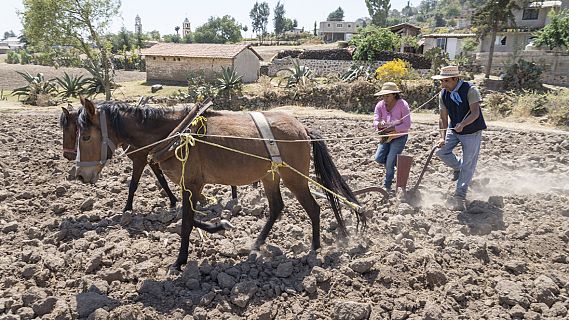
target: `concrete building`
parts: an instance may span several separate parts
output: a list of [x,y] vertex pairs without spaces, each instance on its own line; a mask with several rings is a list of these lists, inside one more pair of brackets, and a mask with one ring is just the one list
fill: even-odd
[[324,42],[348,41],[352,38],[353,34],[357,33],[357,28],[362,27],[361,22],[332,21],[324,21],[320,23],[320,27],[318,31],[318,35],[322,38]]
[[438,47],[448,53],[450,59],[453,59],[457,56],[462,52],[462,44],[465,39],[470,38],[475,38],[476,34],[466,33],[461,34],[457,33],[442,33],[440,34],[428,34],[423,36],[419,43],[423,47],[422,50],[423,53],[433,48]]
[[203,71],[208,77],[215,78],[222,71],[221,67],[233,67],[237,74],[242,76],[243,82],[255,82],[259,77],[261,56],[248,45],[240,44],[191,44],[159,43],[147,49],[142,49],[142,54],[145,58],[146,64],[147,82],[153,82],[176,83],[186,83],[188,76],[191,72]]

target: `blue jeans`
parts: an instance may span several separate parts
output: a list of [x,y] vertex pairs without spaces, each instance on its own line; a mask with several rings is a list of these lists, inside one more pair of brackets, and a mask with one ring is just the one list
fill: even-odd
[[385,165],[386,170],[386,174],[384,180],[384,187],[387,189],[391,189],[391,187],[395,173],[395,168],[397,156],[399,154],[401,154],[404,149],[406,142],[408,138],[408,134],[394,139],[388,143],[379,144],[378,148],[375,155],[375,160],[377,163]]
[[[449,129],[446,133],[445,141],[445,145],[438,150],[435,154],[447,165],[456,171],[460,171],[456,187],[455,196],[465,198],[470,183],[475,172],[481,144],[482,130],[471,134],[460,135]],[[462,145],[463,158],[459,160],[453,152],[454,148],[458,145],[459,141]]]

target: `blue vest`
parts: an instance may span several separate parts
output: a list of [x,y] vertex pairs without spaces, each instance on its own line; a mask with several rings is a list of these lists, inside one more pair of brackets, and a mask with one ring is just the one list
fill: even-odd
[[[455,103],[450,97],[450,92],[446,90],[443,90],[442,100],[447,109],[450,120],[450,127],[453,128],[459,123],[465,119],[467,115],[470,110],[468,99],[468,92],[471,86],[468,82],[465,81],[458,90],[460,96],[462,101],[460,104]],[[487,128],[481,110],[480,109],[479,117],[475,121],[463,128],[462,132],[456,134],[470,134]]]

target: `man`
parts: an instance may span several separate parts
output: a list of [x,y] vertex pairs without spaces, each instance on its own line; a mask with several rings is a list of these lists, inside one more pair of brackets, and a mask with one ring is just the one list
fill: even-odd
[[[439,125],[441,137],[438,144],[439,149],[436,154],[445,164],[454,170],[452,181],[457,181],[455,193],[448,203],[448,209],[462,211],[466,210],[465,201],[468,188],[475,171],[480,150],[482,131],[487,128],[480,107],[481,96],[477,88],[465,81],[461,80],[458,66],[448,66],[442,68],[440,74],[432,77],[441,81],[442,90],[439,99],[439,106],[440,114]],[[463,155],[460,161],[452,151],[461,142]]]

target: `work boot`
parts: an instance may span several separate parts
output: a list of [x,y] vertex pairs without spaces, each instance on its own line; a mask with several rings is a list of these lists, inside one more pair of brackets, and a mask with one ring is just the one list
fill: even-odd
[[461,170],[456,170],[453,172],[453,176],[451,181],[457,181],[459,179],[460,171]]
[[465,211],[466,209],[466,205],[465,198],[458,196],[453,196],[452,198],[448,199],[447,203],[447,207],[449,210],[456,211]]

